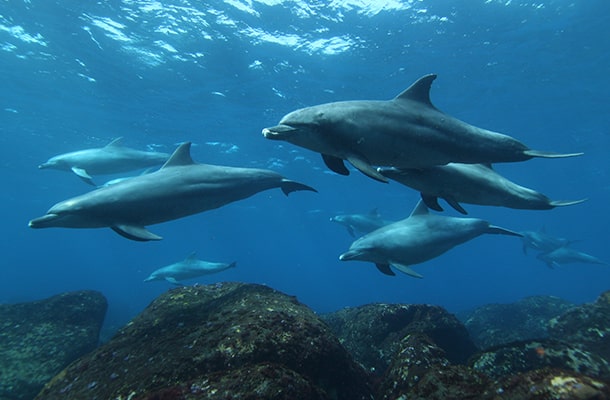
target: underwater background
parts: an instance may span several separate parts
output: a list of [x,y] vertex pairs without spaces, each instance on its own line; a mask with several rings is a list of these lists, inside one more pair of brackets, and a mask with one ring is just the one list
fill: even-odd
[[[342,227],[328,220],[338,213],[365,213],[376,208],[384,218],[397,220],[408,216],[420,195],[398,183],[377,183],[354,170],[347,178],[329,172],[317,153],[262,138],[261,128],[275,125],[284,114],[301,107],[340,100],[391,99],[425,73],[439,74],[431,89],[432,102],[441,110],[471,124],[513,136],[534,149],[585,153],[582,157],[495,165],[495,169],[510,179],[557,199],[589,198],[585,203],[542,212],[468,205],[469,215],[515,231],[545,229],[549,234],[577,241],[574,247],[608,262],[610,116],[608,110],[610,87],[610,43],[607,39],[610,5],[606,0],[568,1],[308,1],[111,1],[97,2],[32,0],[0,2],[1,107],[0,140],[2,237],[0,303],[25,302],[72,290],[100,290],[108,299],[107,329],[121,326],[172,285],[165,282],[142,282],[153,270],[185,258],[195,250],[200,260],[237,262],[237,268],[186,283],[230,281],[262,283],[292,295],[319,313],[375,302],[430,303],[457,312],[490,303],[515,301],[529,295],[554,295],[575,303],[590,302],[610,286],[610,267],[577,263],[550,269],[532,254],[524,255],[519,238],[485,235],[413,268],[425,277],[421,281],[402,274],[393,277],[382,275],[371,263],[338,261],[353,240]],[[71,173],[37,169],[38,165],[57,154],[104,145],[121,135],[127,147],[172,152],[180,141],[193,141],[192,157],[199,162],[222,165],[267,168],[317,188],[319,194],[302,192],[286,197],[276,189],[212,211],[150,227],[165,239],[141,244],[124,239],[108,229],[28,229],[27,222],[57,202],[92,190]],[[458,215],[448,206],[445,215]]]

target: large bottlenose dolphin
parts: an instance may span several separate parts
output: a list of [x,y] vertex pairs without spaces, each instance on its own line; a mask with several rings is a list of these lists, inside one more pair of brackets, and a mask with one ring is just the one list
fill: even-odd
[[389,224],[393,222],[382,218],[381,217],[377,209],[373,209],[368,214],[341,214],[330,218],[330,222],[335,222],[346,227],[347,231],[352,237],[356,237],[356,232],[363,234],[371,232],[381,227]]
[[549,268],[556,267],[563,264],[574,263],[586,263],[593,264],[608,265],[607,263],[593,256],[566,246],[563,246],[551,251],[538,254],[537,258],[546,263]]
[[442,198],[456,210],[464,215],[468,213],[459,203],[465,203],[481,205],[500,206],[517,209],[547,210],[560,206],[564,206],[582,203],[585,199],[569,201],[552,200],[543,194],[510,181],[493,170],[491,165],[450,163],[446,165],[423,168],[377,168],[382,175],[419,191],[423,200],[429,208],[438,211],[444,211],[438,203],[438,198]]
[[201,276],[217,273],[236,266],[236,262],[228,263],[210,262],[197,259],[195,251],[186,258],[186,259],[158,269],[151,273],[149,277],[144,280],[144,282],[148,282],[158,280],[165,280],[174,284],[179,285],[180,281],[195,278]]
[[422,77],[391,101],[346,101],[323,104],[296,110],[283,117],[277,126],[264,128],[262,132],[267,139],[283,140],[321,154],[326,165],[336,173],[344,175],[350,174],[342,160],[347,160],[356,168],[371,178],[384,182],[389,181],[375,169],[373,165],[403,168],[419,168],[446,164],[450,162],[471,163],[490,163],[523,161],[535,157],[553,158],[575,156],[583,153],[561,154],[532,150],[519,141],[509,136],[470,125],[440,111],[431,103],[429,95],[431,85],[436,76],[431,74]]
[[166,153],[142,151],[125,147],[121,144],[122,138],[118,138],[101,148],[95,148],[82,150],[58,155],[51,158],[46,162],[38,166],[39,169],[54,169],[72,171],[79,177],[88,184],[95,185],[92,179],[91,175],[99,175],[120,173],[145,168],[161,165],[166,162],[170,155]]
[[484,234],[502,234],[516,236],[521,234],[506,229],[491,225],[482,219],[449,217],[431,214],[421,199],[409,217],[381,228],[366,235],[353,242],[348,251],[340,255],[339,259],[343,261],[356,260],[373,262],[382,273],[389,275],[395,275],[391,269],[390,265],[402,272],[414,277],[423,277],[410,268],[411,265],[421,263],[439,256],[454,247]]
[[139,176],[57,203],[43,216],[30,221],[29,226],[33,228],[61,227],[76,228],[90,228],[109,227],[119,234],[129,239],[140,241],[158,240],[162,238],[147,230],[145,226],[172,220],[220,207],[229,203],[246,198],[265,190],[279,188],[287,195],[292,192],[302,190],[317,191],[311,187],[285,178],[273,171],[260,169],[219,166],[195,163],[190,156],[191,143],[187,142],[179,146],[170,158],[159,171]]

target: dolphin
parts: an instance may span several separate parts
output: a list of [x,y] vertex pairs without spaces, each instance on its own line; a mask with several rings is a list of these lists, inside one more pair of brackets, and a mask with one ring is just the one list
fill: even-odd
[[523,253],[527,255],[527,248],[531,248],[544,253],[548,253],[561,247],[566,247],[575,242],[574,240],[569,240],[564,238],[554,237],[546,233],[544,228],[538,231],[522,231],[518,232],[522,235]]
[[531,189],[519,185],[507,179],[494,171],[491,165],[450,163],[446,165],[423,168],[377,168],[378,172],[384,176],[419,191],[423,200],[429,208],[438,211],[444,211],[438,202],[438,198],[442,198],[457,211],[463,214],[467,213],[460,203],[483,205],[500,206],[517,209],[545,210],[557,207],[583,203],[586,199],[568,201],[552,200],[543,194]]
[[210,262],[197,259],[196,253],[192,252],[186,259],[155,270],[149,277],[144,280],[144,282],[148,282],[158,280],[165,280],[175,285],[179,285],[180,281],[195,278],[200,276],[213,274],[236,266],[236,262],[228,263]]
[[521,236],[520,234],[503,228],[491,225],[486,221],[482,219],[449,217],[431,214],[424,202],[420,200],[409,217],[378,229],[354,241],[347,252],[340,255],[339,259],[343,261],[356,260],[373,262],[379,271],[387,275],[395,275],[390,265],[402,272],[413,277],[421,278],[422,276],[410,268],[411,265],[421,263],[439,256],[454,247],[484,234],[501,234],[515,236]]
[[344,159],[366,175],[381,182],[388,182],[387,178],[378,172],[373,165],[403,168],[420,168],[446,164],[450,162],[471,163],[492,163],[522,161],[537,157],[552,158],[578,156],[583,153],[560,154],[529,149],[526,145],[509,136],[470,125],[440,111],[431,102],[429,92],[436,75],[430,74],[422,77],[392,100],[386,101],[363,100],[328,103],[296,110],[284,116],[277,126],[262,129],[263,136],[269,139],[286,141],[321,154],[328,168],[341,175],[348,175],[349,171],[344,164]]
[[287,195],[294,191],[306,190],[316,192],[314,188],[285,178],[273,171],[260,169],[219,166],[195,163],[190,156],[191,143],[187,142],[180,145],[161,169],[152,173],[135,177],[55,204],[44,216],[31,220],[28,225],[33,228],[63,227],[72,228],[92,228],[109,227],[119,234],[129,239],[139,241],[161,240],[161,237],[147,230],[145,226],[169,221],[220,207],[229,203],[250,197],[259,192],[278,187]]
[[356,232],[364,234],[371,232],[395,221],[390,221],[382,219],[377,209],[373,209],[367,214],[347,214],[337,215],[330,218],[330,222],[335,222],[346,227],[347,231],[352,237],[356,237]]
[[121,144],[122,137],[115,139],[105,146],[101,148],[86,149],[54,156],[44,163],[38,166],[39,169],[54,169],[71,171],[88,184],[95,185],[92,179],[91,175],[96,175],[113,174],[118,173],[161,165],[166,162],[170,155],[166,153],[141,151],[125,147]]
[[553,268],[562,264],[575,263],[586,263],[593,264],[608,265],[607,263],[593,256],[566,246],[563,246],[548,252],[544,252],[537,255],[537,258],[546,263],[549,268]]

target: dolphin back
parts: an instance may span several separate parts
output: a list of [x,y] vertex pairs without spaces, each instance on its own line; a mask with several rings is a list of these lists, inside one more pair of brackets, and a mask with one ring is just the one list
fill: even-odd
[[283,193],[287,196],[291,193],[295,191],[310,191],[317,192],[317,190],[307,185],[298,182],[283,178],[280,183],[280,187]]
[[492,225],[490,225],[485,232],[485,233],[492,234],[499,234],[508,235],[512,236],[523,237],[523,234],[513,231],[500,227]]

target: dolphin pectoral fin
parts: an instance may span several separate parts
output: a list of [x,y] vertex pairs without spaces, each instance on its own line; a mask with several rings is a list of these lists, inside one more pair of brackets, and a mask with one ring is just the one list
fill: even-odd
[[352,227],[353,226],[346,226],[346,228],[351,237],[356,237],[354,230]]
[[500,234],[513,236],[522,237],[524,236],[520,233],[503,228],[497,226],[491,225],[490,225],[486,231],[485,232],[485,233],[492,234]]
[[530,157],[545,158],[565,158],[579,156],[584,154],[583,152],[571,153],[558,153],[545,151],[529,150],[523,150],[523,154]]
[[427,207],[436,211],[440,212],[444,211],[442,207],[439,205],[437,197],[433,195],[429,195],[422,193],[420,193],[421,197],[422,200]]
[[443,199],[454,209],[462,214],[466,215],[468,214],[467,211],[453,198],[449,197]]
[[322,154],[322,158],[325,164],[329,169],[338,174],[346,176],[349,175],[349,170],[345,166],[343,160],[337,157],[325,154]]
[[413,270],[408,266],[400,264],[392,263],[393,266],[400,271],[410,276],[415,278],[422,279],[424,276],[418,273]]
[[175,285],[181,286],[185,286],[183,284],[178,281],[173,277],[165,277],[165,280]]
[[283,193],[287,196],[291,193],[295,191],[312,191],[317,193],[317,190],[307,185],[298,182],[283,178],[280,183],[280,187]]
[[362,158],[354,155],[352,155],[347,157],[347,161],[348,161],[357,169],[361,172],[373,179],[377,180],[384,183],[388,183],[389,182],[388,178],[387,178],[377,171],[377,169],[370,165],[370,163]]
[[80,178],[86,183],[91,185],[96,186],[92,179],[92,178],[87,172],[85,169],[74,167],[70,169]]
[[144,241],[161,240],[161,237],[149,231],[144,227],[125,225],[117,225],[110,228],[118,234],[128,239],[136,241]]
[[586,201],[588,199],[583,199],[570,201],[568,200],[560,200],[552,201],[549,203],[552,207],[556,207],[573,205],[582,203]]
[[391,269],[389,265],[389,264],[374,263],[379,271],[385,275],[394,276],[396,275]]

